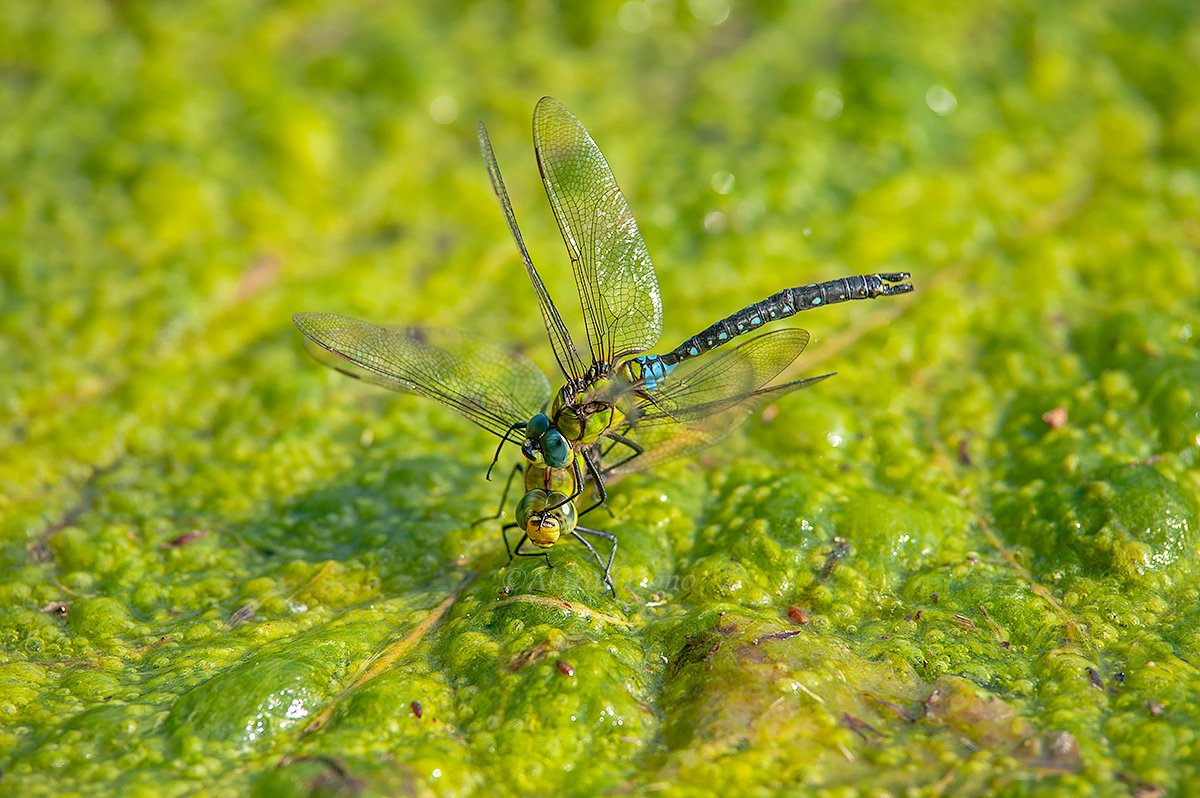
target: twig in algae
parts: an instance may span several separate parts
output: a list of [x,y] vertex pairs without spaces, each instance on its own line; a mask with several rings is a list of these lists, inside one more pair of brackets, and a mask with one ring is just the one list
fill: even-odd
[[339,704],[355,691],[385,672],[401,657],[414,648],[441,620],[473,577],[469,577],[402,638],[392,643],[369,662],[350,685],[337,695],[321,713],[317,714],[304,729],[305,734],[320,730],[328,723]]
[[[230,628],[238,626],[253,617],[264,602],[283,594],[283,589],[276,588],[259,597],[246,602],[233,612],[225,621],[225,627]],[[286,595],[286,600],[290,601],[304,591],[309,589],[332,573],[336,567],[333,560],[326,560],[314,575]]]
[[569,614],[573,613],[583,618],[595,618],[611,624],[629,628],[633,625],[628,621],[590,608],[581,604],[573,604],[558,597],[529,595],[516,595],[495,602],[494,608],[520,603],[527,603],[558,608]]

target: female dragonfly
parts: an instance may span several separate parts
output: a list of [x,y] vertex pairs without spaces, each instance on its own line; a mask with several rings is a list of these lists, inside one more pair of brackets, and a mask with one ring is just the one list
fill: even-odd
[[[664,355],[644,355],[661,333],[661,301],[654,269],[635,219],[600,150],[577,119],[552,98],[542,98],[534,112],[535,149],[543,183],[571,260],[584,317],[592,363],[585,365],[527,251],[483,123],[478,126],[479,141],[491,180],[536,296],[550,342],[565,383],[552,400],[545,376],[525,358],[471,334],[417,327],[387,328],[331,314],[303,313],[294,316],[311,354],[334,369],[394,390],[415,392],[445,404],[506,442],[519,442],[527,462],[525,488],[515,515],[523,536],[509,555],[549,557],[546,550],[568,533],[584,544],[604,570],[604,583],[615,593],[609,574],[618,542],[612,534],[579,526],[577,518],[605,501],[604,477],[690,453],[715,442],[763,403],[831,376],[824,375],[767,387],[804,349],[810,337],[804,330],[788,329],[767,333],[727,349],[716,349],[736,336],[810,308],[843,301],[895,295],[913,290],[905,273],[856,276],[782,291],[723,319]],[[590,477],[597,500],[580,513],[574,506]],[[610,541],[608,560],[601,558],[584,534]],[[619,444],[625,451],[617,463],[600,466],[602,439],[605,458]],[[542,551],[522,551],[526,541]]]

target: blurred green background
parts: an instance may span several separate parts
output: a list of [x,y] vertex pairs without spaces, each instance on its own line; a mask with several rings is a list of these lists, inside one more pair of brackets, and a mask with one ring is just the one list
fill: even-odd
[[[1189,2],[1020,3],[638,1],[615,3],[214,2],[0,2],[0,793],[33,795],[762,794],[776,787],[811,795],[1155,795],[1200,793],[1200,614],[1196,569],[1200,446],[1200,80],[1200,6]],[[794,376],[838,370],[837,378],[778,402],[715,451],[616,483],[602,526],[620,535],[614,602],[577,546],[558,546],[552,572],[535,560],[506,566],[497,524],[470,525],[494,509],[502,486],[483,478],[495,441],[443,408],[348,381],[305,358],[289,316],[300,309],[482,330],[552,365],[539,316],[478,156],[474,124],[486,120],[530,249],[570,326],[581,330],[568,264],[539,185],[528,128],[540,95],[552,94],[580,117],[607,156],[651,246],[664,296],[666,348],[730,311],[786,286],[870,271],[911,270],[917,292],[901,299],[839,306],[796,318],[814,337]]]

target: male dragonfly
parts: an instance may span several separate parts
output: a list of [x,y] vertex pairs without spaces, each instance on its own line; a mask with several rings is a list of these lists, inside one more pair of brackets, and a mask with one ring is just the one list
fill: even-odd
[[[534,290],[564,385],[551,400],[547,378],[527,359],[478,335],[419,327],[383,327],[334,314],[300,313],[293,316],[310,352],[320,361],[346,374],[393,390],[417,393],[446,405],[506,442],[519,442],[526,461],[525,492],[516,510],[517,523],[502,528],[509,556],[548,556],[547,550],[566,534],[582,542],[603,569],[604,583],[616,596],[610,573],[618,542],[611,533],[579,526],[578,517],[605,502],[604,477],[690,453],[715,442],[763,403],[826,378],[828,374],[772,386],[767,385],[802,353],[810,337],[804,330],[788,329],[764,334],[728,349],[712,351],[743,332],[822,304],[900,294],[912,290],[907,274],[865,275],[786,290],[726,318],[664,355],[644,355],[661,333],[661,301],[654,269],[635,219],[600,150],[577,119],[552,98],[542,98],[534,112],[535,149],[545,189],[570,256],[584,316],[592,363],[585,366],[527,251],[483,123],[477,133],[489,175]],[[590,477],[597,500],[580,513],[575,506]],[[609,557],[603,559],[584,534],[611,542]],[[617,444],[626,452],[616,463],[600,465]],[[521,528],[522,536],[515,548],[509,547],[507,530]],[[540,551],[523,551],[527,541]]]
[[[554,467],[574,468],[574,489],[582,491],[587,470],[598,498],[580,516],[606,501],[604,479],[594,454],[603,438],[609,452],[616,444],[624,446],[623,460],[606,468],[631,468],[651,441],[660,448],[669,437],[677,448],[688,437],[690,452],[738,414],[738,405],[748,414],[757,403],[750,398],[798,357],[810,339],[803,330],[778,331],[727,351],[706,363],[695,363],[703,380],[687,368],[670,378],[675,368],[761,326],[826,304],[910,293],[907,272],[863,275],[786,289],[724,318],[664,355],[643,355],[659,341],[663,313],[656,273],[635,218],[602,153],[580,121],[554,99],[544,96],[535,107],[533,125],[535,152],[545,190],[570,259],[582,310],[591,362],[585,365],[527,251],[483,122],[478,125],[479,142],[497,196],[538,301],[550,342],[564,380],[548,411],[513,426],[513,433],[523,434],[522,451],[531,462],[540,459]],[[673,420],[680,425],[675,429],[661,429],[646,442],[633,432],[640,426],[668,427]],[[787,384],[788,391],[810,384],[818,378]],[[771,388],[776,397],[786,392],[783,385]],[[662,458],[660,452],[637,468]]]

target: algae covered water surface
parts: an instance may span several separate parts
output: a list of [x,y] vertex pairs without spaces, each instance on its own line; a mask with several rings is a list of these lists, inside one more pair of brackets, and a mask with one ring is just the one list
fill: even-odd
[[[1200,84],[1200,13],[1190,3],[974,4],[946,11],[920,3],[796,4],[697,2],[262,5],[218,2],[0,4],[0,153],[0,728],[0,793],[37,795],[663,794],[1162,795],[1200,792],[1200,610],[1197,566],[1200,481]],[[580,548],[508,565],[497,523],[471,524],[494,510],[502,485],[484,479],[494,440],[439,406],[348,381],[305,359],[289,317],[302,309],[482,331],[552,366],[539,315],[475,149],[474,120],[486,120],[534,258],[572,329],[579,329],[569,268],[540,190],[528,138],[529,113],[543,93],[575,110],[604,150],[639,220],[662,284],[668,346],[742,305],[790,285],[873,271],[912,271],[917,293],[897,300],[837,306],[795,318],[814,338],[792,377],[837,370],[838,376],[770,406],[715,450],[618,481],[594,523],[620,535],[613,601]]]

